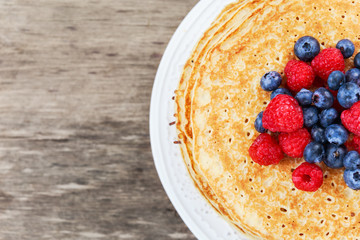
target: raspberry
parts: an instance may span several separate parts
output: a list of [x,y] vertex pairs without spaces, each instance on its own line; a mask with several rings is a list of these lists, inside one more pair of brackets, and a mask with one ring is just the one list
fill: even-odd
[[357,151],[360,155],[360,136],[355,135],[353,138],[354,147],[355,151]]
[[345,68],[345,64],[343,56],[340,50],[335,48],[328,48],[323,50],[312,60],[311,65],[316,75],[320,77],[323,81],[327,81],[328,77],[332,72],[337,70],[343,72]]
[[348,151],[352,151],[356,149],[356,144],[354,142],[353,138],[351,138],[351,135],[346,142],[344,144],[346,148]]
[[352,139],[350,140],[351,137],[350,136],[348,140],[345,144],[346,147],[348,151],[350,151],[354,150],[358,152],[360,155],[360,136],[354,135]]
[[325,83],[324,82],[320,77],[316,76],[314,81],[313,83],[313,87],[316,89],[320,87],[324,87],[326,85],[324,85]]
[[263,133],[258,136],[250,147],[249,150],[250,157],[251,157],[253,161],[261,165],[267,166],[273,164],[278,164],[280,161],[284,156],[282,151],[280,147],[277,143],[275,139],[268,134],[267,133]]
[[360,101],[353,104],[353,105],[350,109],[343,111],[341,115],[341,120],[346,129],[347,129],[351,132],[357,135],[360,135]]
[[309,132],[304,128],[303,128],[291,133],[280,133],[279,138],[279,144],[284,153],[291,157],[298,158],[302,157],[305,148],[311,141],[311,136]]
[[305,191],[312,192],[316,191],[322,185],[323,181],[323,173],[321,168],[315,164],[307,163],[309,162],[304,162],[295,169],[292,175],[292,180],[294,184],[297,189]]
[[287,64],[284,71],[287,78],[287,86],[288,86],[290,90],[297,92],[301,90],[303,88],[307,88],[311,87],[315,79],[315,74],[313,70],[309,65],[304,62],[297,60],[292,60],[287,63]]
[[263,127],[273,132],[292,132],[297,130],[303,127],[304,120],[303,119],[303,114],[302,110],[297,101],[297,100],[290,96],[281,94],[278,95],[272,100],[270,102],[263,114]]

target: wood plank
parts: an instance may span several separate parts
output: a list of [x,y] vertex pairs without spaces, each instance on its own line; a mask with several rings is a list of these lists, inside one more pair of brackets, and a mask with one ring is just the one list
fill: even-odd
[[16,0],[0,2],[0,154],[0,239],[190,239],[195,239],[174,210],[161,185],[154,167],[149,143],[148,114],[152,84],[162,54],[171,36],[182,19],[195,4],[197,0],[52,0]]

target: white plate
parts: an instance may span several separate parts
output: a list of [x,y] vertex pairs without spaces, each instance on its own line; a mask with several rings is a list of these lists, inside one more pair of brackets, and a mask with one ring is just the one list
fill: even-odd
[[179,147],[179,145],[172,143],[177,140],[175,126],[169,126],[169,123],[175,121],[174,115],[174,102],[172,99],[182,73],[183,67],[186,61],[190,56],[192,50],[202,35],[204,31],[208,29],[213,21],[220,13],[223,8],[235,0],[202,0],[195,6],[182,22],[173,36],[165,52],[160,64],[153,87],[150,112],[150,131],[152,151],[157,171],[164,188],[173,205],[185,223],[198,239],[235,240],[247,239],[242,235],[217,213],[203,197],[195,187],[182,159]]

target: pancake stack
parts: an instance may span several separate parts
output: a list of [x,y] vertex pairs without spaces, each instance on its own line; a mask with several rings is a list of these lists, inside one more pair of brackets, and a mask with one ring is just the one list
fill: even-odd
[[[305,192],[295,188],[291,179],[292,171],[305,160],[301,159],[285,158],[277,165],[267,167],[258,165],[251,160],[248,151],[251,144],[259,134],[254,128],[254,122],[257,114],[265,109],[270,100],[270,93],[262,90],[259,83],[261,76],[268,71],[276,71],[282,74],[288,61],[295,58],[293,50],[295,41],[305,35],[313,36],[320,42],[322,48],[334,47],[339,40],[349,38],[356,46],[355,54],[360,50],[360,3],[353,1],[320,1],[300,0],[290,1],[274,0],[262,1],[238,1],[226,7],[199,41],[186,64],[176,94],[176,103],[177,129],[184,161],[195,184],[201,193],[217,211],[241,231],[253,239],[360,239],[360,191],[355,191],[347,187],[343,179],[343,169],[331,169],[321,164],[324,174],[324,182],[320,189],[315,192]],[[345,60],[347,68],[353,67],[353,57]]]

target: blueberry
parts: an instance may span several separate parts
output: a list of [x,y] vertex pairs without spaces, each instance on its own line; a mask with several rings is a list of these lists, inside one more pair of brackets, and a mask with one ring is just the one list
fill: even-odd
[[360,69],[356,68],[351,68],[353,69],[349,69],[345,74],[346,82],[352,82],[359,85],[360,81],[359,82],[360,78]]
[[340,105],[345,108],[350,108],[355,102],[359,101],[360,97],[360,87],[354,83],[344,83],[340,88],[337,94],[337,99]]
[[360,156],[358,152],[356,151],[349,151],[344,158],[343,163],[345,167],[345,168],[351,170],[360,169]]
[[339,168],[343,167],[343,160],[347,152],[346,148],[343,146],[339,146],[332,144],[328,144],[328,145],[326,149],[326,156],[324,160],[324,162],[328,167],[333,168]]
[[315,91],[313,95],[312,100],[315,106],[321,109],[325,109],[329,108],[333,105],[334,99],[334,98],[330,91],[323,87],[321,87],[316,90]]
[[354,64],[356,68],[360,68],[360,53],[357,53],[354,59]]
[[311,135],[314,141],[324,144],[327,141],[325,135],[325,129],[319,126],[319,125],[315,125],[312,127],[311,134]]
[[328,85],[328,87],[332,90],[338,90],[340,87],[345,81],[345,75],[340,71],[333,71],[329,76],[327,81]]
[[296,94],[295,98],[299,103],[302,107],[303,106],[311,105],[312,101],[313,92],[309,90],[303,88]]
[[291,96],[293,95],[291,93],[288,89],[284,88],[279,88],[277,89],[271,93],[270,99],[272,100],[274,98],[278,95],[281,94],[285,94]]
[[315,141],[311,142],[305,147],[303,156],[304,156],[305,161],[309,162],[310,163],[318,163],[324,160],[325,158],[325,150],[323,145],[317,142],[313,142]]
[[346,39],[342,39],[337,43],[336,48],[340,50],[342,54],[345,59],[350,58],[353,54],[355,50],[355,47],[351,40]]
[[304,36],[297,40],[296,44],[295,42],[294,51],[296,56],[301,60],[306,62],[310,62],[315,56],[319,54],[320,50],[320,45],[318,41],[314,38],[310,36]]
[[337,124],[332,124],[325,129],[325,136],[327,141],[332,144],[341,145],[345,143],[347,141],[348,137],[348,133],[346,129],[341,125]]
[[343,178],[344,176],[344,180],[348,187],[354,190],[359,190],[360,188],[360,170],[358,169],[354,170],[345,170],[344,173]]
[[263,111],[258,114],[254,123],[255,129],[260,133],[265,133],[266,131],[266,130],[263,126],[262,120],[263,116]]
[[328,108],[330,109],[325,109],[320,113],[319,118],[319,119],[321,126],[326,128],[327,127],[333,123],[335,122],[335,121],[338,117],[338,111],[333,108]]
[[303,108],[304,125],[307,127],[310,127],[314,125],[318,122],[319,119],[318,114],[318,109],[316,107],[312,106],[305,108]]
[[282,81],[281,75],[277,72],[275,71],[271,71],[267,73],[263,75],[263,76],[261,79],[260,84],[263,90],[268,91],[272,91],[278,88],[280,85]]

